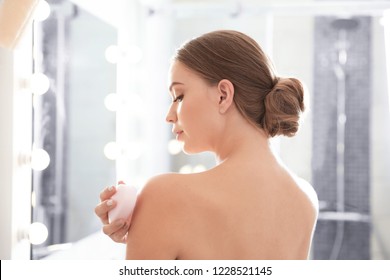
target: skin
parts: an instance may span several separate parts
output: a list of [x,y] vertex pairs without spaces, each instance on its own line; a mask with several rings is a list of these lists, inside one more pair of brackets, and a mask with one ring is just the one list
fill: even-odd
[[[180,62],[173,62],[170,73],[170,92],[173,100],[166,118],[178,140],[183,142],[183,151],[189,154],[210,151],[215,153],[217,163],[216,167],[204,172],[193,174],[165,174],[154,177],[149,180],[139,195],[130,228],[129,221],[116,221],[119,225],[105,225],[102,230],[116,241],[127,241],[126,259],[307,259],[318,212],[318,201],[314,190],[308,183],[292,174],[276,157],[270,148],[269,139],[263,130],[256,127],[239,113],[233,101],[234,88],[230,80],[222,80],[216,85],[209,85],[199,76]],[[106,190],[101,195],[102,203],[96,207],[97,214],[105,224],[107,200],[110,196],[110,191]],[[123,233],[129,228],[128,234]]]

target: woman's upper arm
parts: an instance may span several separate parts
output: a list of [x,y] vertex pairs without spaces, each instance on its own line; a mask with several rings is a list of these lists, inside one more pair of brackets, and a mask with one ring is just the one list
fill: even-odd
[[180,210],[175,199],[175,194],[172,190],[172,180],[168,177],[160,176],[152,179],[146,184],[139,196],[137,201],[127,239],[126,259],[176,259],[178,256],[178,249],[179,245],[177,233],[180,227],[178,215]]

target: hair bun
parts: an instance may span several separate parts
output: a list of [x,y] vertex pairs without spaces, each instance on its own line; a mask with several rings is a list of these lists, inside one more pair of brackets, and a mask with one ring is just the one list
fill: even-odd
[[304,92],[302,83],[298,79],[292,78],[279,78],[278,81],[271,91],[266,95],[264,102],[265,108],[265,112],[263,120],[263,129],[272,137],[277,135],[294,136],[298,130],[299,124],[299,119],[301,114],[304,110]]

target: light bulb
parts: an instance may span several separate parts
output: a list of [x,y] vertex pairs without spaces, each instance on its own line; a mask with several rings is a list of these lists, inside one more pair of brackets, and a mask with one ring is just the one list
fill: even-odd
[[116,160],[120,154],[120,150],[118,144],[115,142],[110,142],[106,144],[104,148],[104,154],[108,159],[112,160]]
[[31,76],[30,83],[30,88],[32,92],[32,93],[40,95],[44,94],[48,91],[50,87],[50,83],[49,79],[45,74],[41,73],[35,73]]
[[28,231],[28,238],[30,243],[34,245],[38,245],[41,244],[47,240],[48,235],[48,231],[47,227],[44,224],[36,222],[30,225]]
[[34,15],[34,20],[38,21],[40,22],[45,20],[50,16],[51,10],[50,6],[47,1],[43,0],[40,0],[36,8]]
[[50,163],[50,157],[48,153],[44,150],[42,149],[38,149],[34,148],[31,153],[31,167],[32,169],[37,171],[41,171],[47,168]]
[[120,103],[120,99],[117,93],[111,93],[107,95],[104,100],[105,107],[110,111],[117,111],[119,107]]
[[200,164],[196,165],[193,169],[193,173],[198,173],[206,171],[206,167],[204,165]]
[[179,173],[185,174],[189,174],[192,173],[192,167],[189,165],[185,165],[181,167],[179,171]]
[[168,150],[170,154],[175,155],[179,154],[182,150],[182,146],[183,146],[182,142],[180,142],[175,139],[171,139],[168,143]]

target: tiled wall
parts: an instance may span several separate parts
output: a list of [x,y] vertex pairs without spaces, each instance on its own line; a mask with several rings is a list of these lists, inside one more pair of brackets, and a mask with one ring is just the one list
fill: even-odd
[[[346,80],[346,106],[345,143],[345,163],[344,167],[345,185],[345,211],[369,214],[370,210],[370,155],[369,151],[370,113],[370,44],[371,40],[370,35],[371,21],[370,17],[357,17],[358,24],[357,28],[347,31],[347,37],[349,44],[345,66]],[[314,82],[312,103],[313,119],[313,156],[312,160],[313,184],[319,196],[319,200],[323,202],[324,211],[336,211],[337,175],[337,110],[338,82],[334,70],[334,66],[337,62],[337,51],[335,46],[339,35],[332,23],[336,18],[330,17],[318,17],[315,21],[315,27]],[[344,225],[344,234],[339,259],[370,259],[370,223],[358,221],[346,221]],[[314,259],[326,259],[330,257],[336,234],[338,221],[331,221],[319,220],[314,238],[312,255]]]

